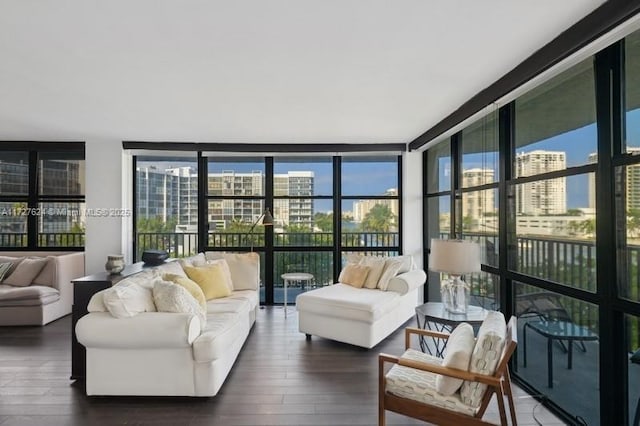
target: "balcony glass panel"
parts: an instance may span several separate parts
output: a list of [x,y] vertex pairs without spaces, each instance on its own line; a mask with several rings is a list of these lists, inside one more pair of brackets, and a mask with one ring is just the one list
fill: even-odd
[[598,306],[522,283],[516,282],[515,287],[515,311],[518,318],[518,326],[517,367],[515,373],[536,389],[537,393],[547,397],[574,417],[581,416],[587,424],[599,424],[599,323]]
[[628,369],[628,393],[629,421],[628,425],[632,425],[636,416],[640,416],[640,318],[632,315],[625,315],[625,321],[626,343],[629,362]]
[[[399,203],[397,199],[362,199],[358,200],[344,200],[342,204],[343,213],[342,232],[342,245],[348,247],[387,247],[399,245],[398,222]],[[352,211],[352,216],[345,215],[348,211]]]
[[616,174],[617,228],[620,232],[620,245],[618,249],[619,287],[619,293],[621,297],[635,301],[640,301],[640,163],[616,168]]
[[208,162],[208,195],[213,196],[263,196],[265,185],[265,166],[264,159],[247,157],[238,158],[232,157],[222,158],[210,158]]
[[427,193],[434,193],[451,190],[452,163],[451,152],[451,144],[449,138],[431,147],[427,152],[427,167],[425,172],[427,175]]
[[[39,220],[38,243],[38,247],[80,247],[84,246],[85,233],[85,216],[86,212],[84,203],[67,202],[48,202],[46,203],[40,203],[36,211]],[[107,218],[112,217],[123,218],[131,216],[131,212],[123,209],[96,209],[87,213],[93,216],[98,217]]]
[[136,247],[135,260],[140,259],[143,251],[147,249],[166,250],[171,257],[184,257],[197,253],[198,196],[197,163],[194,155],[189,157],[139,157],[136,166],[136,186],[135,190],[136,222],[135,226],[136,238]]
[[636,31],[624,39],[625,52],[625,102],[626,138],[624,142],[627,152],[632,153],[636,153],[640,152],[640,31]]
[[317,287],[326,286],[333,283],[333,254],[331,251],[293,252],[286,252],[276,251],[274,254],[274,303],[284,303],[284,281],[281,274],[290,273],[305,273],[313,275],[312,279],[293,282],[288,284],[287,289],[287,304],[294,305],[296,296],[301,293]]
[[488,190],[465,192],[462,195],[462,228],[463,238],[473,240],[481,244],[482,263],[498,267],[498,189],[490,189]]
[[264,200],[256,199],[217,199],[208,201],[208,218],[209,230],[208,247],[263,247],[265,243],[265,232],[261,217],[264,210]]
[[341,183],[343,196],[376,196],[381,195],[398,196],[398,156],[380,156],[370,157],[364,156],[362,157],[343,157],[342,162],[342,179]]
[[594,162],[592,155],[596,153],[597,143],[597,128],[595,122],[595,89],[593,65],[593,59],[589,58],[520,97],[515,102],[515,154],[514,173],[516,177],[528,176],[555,171]]
[[332,200],[328,200],[305,198],[274,199],[273,209],[274,225],[274,245],[279,246],[333,246],[333,223]]
[[42,152],[38,154],[38,189],[39,195],[63,195],[67,196],[84,195],[84,185],[85,167],[84,152],[65,151],[63,152]]
[[29,191],[28,184],[29,169],[28,152],[0,151],[0,195],[27,195]]
[[27,220],[28,214],[27,203],[19,202],[0,202],[0,247],[12,248],[13,247],[27,247]]
[[426,224],[428,228],[428,232],[429,240],[435,238],[444,238],[450,234],[451,226],[450,227],[451,222],[450,207],[451,197],[447,195],[444,196],[432,197],[427,198]]
[[462,187],[465,188],[497,182],[499,178],[498,143],[498,113],[496,111],[482,118],[463,130],[462,135]]
[[[512,208],[515,212],[515,235],[512,267],[519,272],[592,292],[596,290],[595,208],[581,206],[589,206],[590,194],[585,189],[591,186],[588,182],[593,182],[594,173],[551,179],[519,184],[512,188],[516,194]],[[576,207],[567,208],[568,204]]]
[[500,309],[500,280],[498,275],[493,274],[482,271],[477,273],[469,274],[464,277],[464,281],[470,286],[470,304],[492,310],[496,310]]

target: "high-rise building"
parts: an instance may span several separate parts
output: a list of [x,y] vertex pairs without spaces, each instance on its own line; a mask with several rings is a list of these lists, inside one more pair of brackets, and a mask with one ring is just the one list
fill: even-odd
[[[388,207],[395,218],[397,224],[398,212],[398,204],[397,200],[391,199],[369,199],[367,200],[361,200],[353,202],[353,220],[357,223],[362,222],[366,216],[375,205],[383,205]],[[391,188],[386,190],[383,195],[388,196],[397,196],[398,193],[396,188]]]
[[[494,190],[489,190],[465,192],[462,199],[462,214],[463,218],[468,218],[477,221],[489,213],[495,213],[495,201]],[[494,170],[490,169],[475,168],[462,171],[462,179],[463,187],[477,186],[488,182],[492,182],[494,177]]]
[[[564,214],[566,210],[566,177],[555,178],[520,184],[516,186],[516,214],[543,215]],[[516,154],[516,176],[521,177],[566,169],[566,152],[557,151],[536,150],[529,152]]]
[[[290,225],[295,225],[312,228],[314,221],[313,214],[314,216],[313,200],[310,198],[297,198],[293,199],[274,199],[273,215],[277,225],[289,226]],[[274,174],[274,196],[284,196],[309,197],[313,195],[314,191],[314,173],[310,171],[290,171],[285,174]]]
[[[627,211],[632,210],[640,210],[640,165],[639,164],[626,166],[626,179],[625,183],[626,191],[626,198],[625,202]],[[596,204],[595,175],[596,174],[592,173],[589,175],[588,186],[588,193],[589,207],[594,209]],[[627,153],[636,155],[640,154],[640,148],[636,147],[627,147],[626,151]],[[591,153],[588,158],[588,162],[592,164],[597,162],[598,157],[597,153]]]

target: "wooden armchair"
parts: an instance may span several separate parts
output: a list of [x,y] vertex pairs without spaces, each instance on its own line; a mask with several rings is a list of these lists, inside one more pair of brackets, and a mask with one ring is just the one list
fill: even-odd
[[[504,347],[493,375],[487,375],[441,366],[442,360],[420,353],[420,357],[433,358],[432,362],[417,361],[415,355],[410,357],[407,351],[401,358],[385,354],[379,354],[379,426],[385,426],[385,410],[391,411],[438,425],[464,426],[469,425],[492,425],[492,423],[481,420],[494,393],[497,397],[501,425],[508,425],[504,399],[505,394],[508,400],[512,425],[517,425],[515,410],[508,367],[508,363],[517,345],[517,319],[513,316],[507,324]],[[385,372],[385,363],[395,364],[392,368],[406,368],[414,370],[408,372],[408,376],[426,376],[429,382],[429,376],[441,375],[488,385],[481,398],[479,406],[465,404],[459,390],[449,396],[434,394],[436,388],[430,389],[431,395],[402,395],[394,394],[387,389],[387,376]],[[410,350],[411,334],[448,339],[450,334],[408,327],[405,331],[405,348]],[[425,383],[419,383],[416,387],[425,391]]]

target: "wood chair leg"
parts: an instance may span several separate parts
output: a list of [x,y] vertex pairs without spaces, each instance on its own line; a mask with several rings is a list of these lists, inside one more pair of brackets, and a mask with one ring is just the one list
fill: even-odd
[[385,426],[386,423],[384,401],[385,389],[384,363],[379,360],[379,369],[378,373],[379,377],[378,389],[379,393],[378,410],[378,426]]
[[510,410],[511,420],[513,426],[517,426],[516,410],[513,397],[511,384],[510,373],[507,367],[505,377],[505,391],[508,401]]
[[504,395],[503,390],[501,385],[497,390],[496,388],[496,394],[498,405],[500,417],[500,424],[503,426],[508,426],[507,418],[506,413],[504,401]]

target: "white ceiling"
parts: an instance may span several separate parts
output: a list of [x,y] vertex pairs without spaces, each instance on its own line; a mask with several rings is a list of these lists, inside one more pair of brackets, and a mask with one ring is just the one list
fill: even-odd
[[409,142],[601,4],[604,0],[412,0],[247,0],[243,1],[185,0],[0,0],[0,139],[46,140],[57,139],[169,140],[174,141],[276,143],[372,143]]

